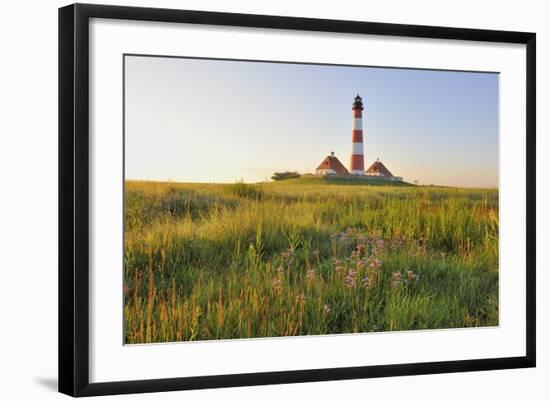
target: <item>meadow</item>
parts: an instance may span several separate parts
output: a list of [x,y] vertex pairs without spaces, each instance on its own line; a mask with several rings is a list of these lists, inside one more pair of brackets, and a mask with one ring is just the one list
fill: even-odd
[[353,182],[331,182],[318,178],[300,178],[283,181],[257,184],[211,184],[127,181],[125,187],[124,311],[126,344],[224,339],[493,326],[498,325],[498,190],[445,188],[418,186],[359,185]]

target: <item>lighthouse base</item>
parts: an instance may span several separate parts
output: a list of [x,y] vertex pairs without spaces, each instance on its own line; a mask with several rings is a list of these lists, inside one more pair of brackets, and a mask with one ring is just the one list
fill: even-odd
[[376,181],[399,182],[403,182],[403,178],[394,176],[390,177],[369,175],[365,175],[363,171],[363,175],[355,174],[354,173],[350,174],[326,174],[324,177],[328,180],[333,180],[366,181]]

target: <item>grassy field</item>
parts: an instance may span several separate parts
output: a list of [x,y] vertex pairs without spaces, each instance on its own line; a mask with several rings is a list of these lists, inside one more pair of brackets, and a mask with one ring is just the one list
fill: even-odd
[[132,343],[202,340],[465,327],[498,325],[498,191],[494,189],[466,189],[401,186],[371,186],[304,178],[264,184],[186,184],[126,181],[125,242],[125,342]]

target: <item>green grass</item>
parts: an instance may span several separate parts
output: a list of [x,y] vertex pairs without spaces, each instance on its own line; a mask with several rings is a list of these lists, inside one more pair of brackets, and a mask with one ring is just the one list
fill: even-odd
[[[300,178],[296,178],[285,180],[284,183],[289,185],[296,184],[301,186],[306,185],[320,185],[324,186],[329,185],[335,185],[368,186],[405,187],[414,185],[412,184],[401,181],[389,181],[381,179],[371,178],[367,179],[356,179],[334,178],[327,178],[323,176],[309,175],[304,175]],[[266,185],[262,183],[261,185]]]
[[125,341],[129,343],[222,339],[484,326],[498,325],[498,191],[493,189],[468,189],[395,186],[349,185],[307,177],[298,179],[252,185],[242,184],[186,184],[147,182],[126,182],[125,247]]

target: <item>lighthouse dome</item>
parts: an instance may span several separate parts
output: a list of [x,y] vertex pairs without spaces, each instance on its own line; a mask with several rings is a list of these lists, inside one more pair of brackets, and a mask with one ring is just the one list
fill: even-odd
[[362,99],[358,93],[357,95],[354,99],[354,101],[352,109],[354,110],[358,109],[363,110],[363,106]]

